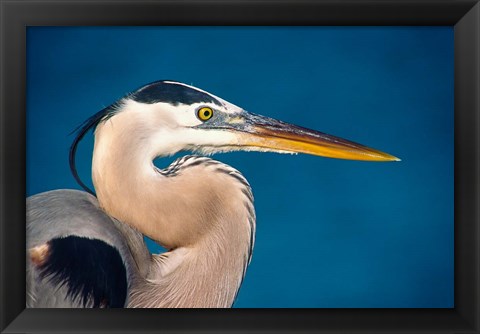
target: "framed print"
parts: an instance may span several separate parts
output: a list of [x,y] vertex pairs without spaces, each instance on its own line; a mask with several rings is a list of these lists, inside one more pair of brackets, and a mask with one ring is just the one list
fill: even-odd
[[[2,1],[2,192],[1,327],[4,332],[79,331],[176,331],[413,332],[478,332],[479,289],[478,216],[478,177],[479,5],[476,1],[448,2],[276,2],[162,2],[106,1],[94,2]],[[81,189],[70,174],[67,155],[73,136],[68,134],[92,115],[125,96],[141,104],[152,97],[140,94],[145,84],[156,83],[195,86],[248,111],[351,140],[401,158],[402,162],[360,162],[253,152],[217,154],[213,158],[240,170],[253,188],[257,220],[254,256],[231,310],[184,309],[96,310],[25,308],[25,197],[55,189]],[[89,188],[93,137],[89,132],[77,148],[77,168],[80,178]],[[209,115],[196,115],[195,124],[202,125],[216,110],[203,106]],[[157,168],[166,168],[177,156],[154,161]],[[150,251],[164,251],[147,238]]]

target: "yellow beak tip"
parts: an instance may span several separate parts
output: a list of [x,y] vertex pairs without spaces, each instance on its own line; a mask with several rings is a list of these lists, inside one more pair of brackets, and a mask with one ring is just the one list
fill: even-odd
[[386,161],[402,161],[401,159],[395,156],[388,154],[385,153],[384,155],[388,158],[387,159]]
[[396,161],[394,162],[403,161],[400,158],[393,156],[389,155],[382,161]]

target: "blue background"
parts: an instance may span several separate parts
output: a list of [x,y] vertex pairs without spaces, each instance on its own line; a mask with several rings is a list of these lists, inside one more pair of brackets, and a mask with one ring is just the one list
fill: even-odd
[[[200,27],[72,28],[29,27],[27,45],[27,195],[59,188],[79,188],[68,170],[68,149],[74,136],[68,134],[88,117],[143,84],[160,79],[172,79],[197,86],[251,111],[353,140],[400,157],[402,162],[381,163],[338,160],[302,155],[282,155],[271,153],[230,153],[214,157],[239,169],[251,183],[256,200],[257,232],[254,256],[234,307],[453,307],[453,29],[449,27]],[[90,134],[81,145],[77,159],[80,175],[90,184],[92,138]],[[168,166],[173,157],[156,161],[159,167]]]

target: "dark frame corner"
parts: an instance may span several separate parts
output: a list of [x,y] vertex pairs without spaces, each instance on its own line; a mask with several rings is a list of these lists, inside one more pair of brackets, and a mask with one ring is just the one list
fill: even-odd
[[[363,332],[480,333],[480,265],[479,188],[480,134],[479,130],[480,86],[480,5],[477,0],[382,0],[348,0],[326,1],[316,0],[210,1],[160,1],[110,0],[96,1],[0,0],[1,21],[0,158],[0,239],[0,331],[7,333],[32,332],[125,332],[183,331],[230,332]],[[454,26],[455,42],[455,309],[294,309],[175,310],[61,310],[25,309],[25,132],[26,27],[39,25],[319,25],[443,25]]]

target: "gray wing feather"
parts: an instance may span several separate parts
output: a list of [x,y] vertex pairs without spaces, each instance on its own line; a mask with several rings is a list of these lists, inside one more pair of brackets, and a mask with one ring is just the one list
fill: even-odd
[[[71,236],[75,236],[101,240],[117,249],[125,265],[129,287],[139,277],[147,277],[151,256],[143,241],[143,237],[139,232],[124,224],[110,217],[100,208],[96,198],[86,192],[74,190],[55,190],[28,197],[26,203],[26,220],[27,250],[44,244],[53,239]],[[27,251],[26,285],[27,295],[27,307],[80,307],[80,302],[67,299],[67,290],[65,286],[59,287],[40,277],[37,267],[31,261]]]

